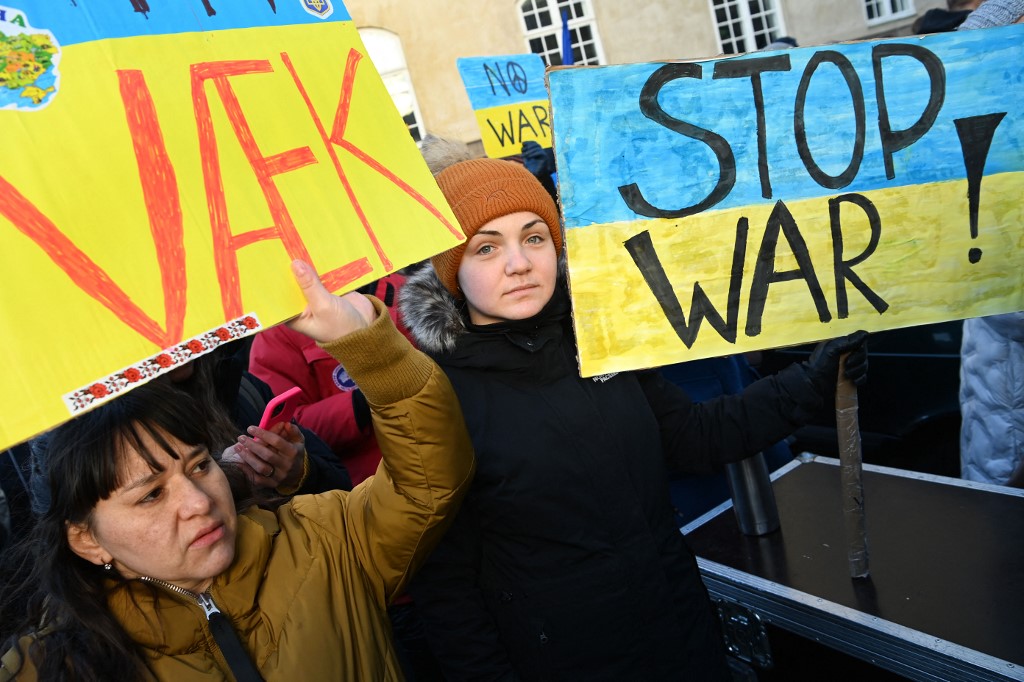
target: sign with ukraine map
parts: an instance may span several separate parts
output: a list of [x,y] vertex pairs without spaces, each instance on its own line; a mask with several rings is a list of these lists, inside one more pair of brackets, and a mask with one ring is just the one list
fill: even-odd
[[0,9],[0,123],[8,133],[0,150],[0,329],[6,362],[0,380],[0,449],[23,441],[221,345],[297,314],[305,304],[289,270],[292,259],[310,261],[332,291],[350,290],[465,239],[365,51],[344,5],[336,0],[85,0],[54,2],[9,0]]
[[706,61],[654,63],[550,70],[548,76],[574,316],[582,374],[588,376],[831,338],[862,329],[871,331],[1024,310],[1024,26],[1009,27],[758,53]]

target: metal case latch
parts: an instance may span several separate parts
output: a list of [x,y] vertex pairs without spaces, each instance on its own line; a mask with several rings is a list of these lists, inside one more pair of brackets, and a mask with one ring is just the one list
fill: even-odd
[[768,669],[774,666],[766,629],[759,616],[751,610],[741,605],[721,599],[714,599],[722,626],[725,643],[729,654],[759,668]]

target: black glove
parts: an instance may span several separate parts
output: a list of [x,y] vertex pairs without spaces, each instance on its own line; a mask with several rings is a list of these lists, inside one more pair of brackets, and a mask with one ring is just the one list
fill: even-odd
[[838,368],[841,355],[849,353],[845,365],[845,377],[859,387],[867,381],[868,360],[866,340],[868,335],[866,331],[858,331],[852,334],[819,343],[805,365],[808,376],[824,398],[834,393],[838,377]]
[[523,142],[522,147],[522,156],[524,165],[535,177],[547,177],[554,173],[556,169],[553,150],[549,148],[543,148],[536,142],[531,140]]

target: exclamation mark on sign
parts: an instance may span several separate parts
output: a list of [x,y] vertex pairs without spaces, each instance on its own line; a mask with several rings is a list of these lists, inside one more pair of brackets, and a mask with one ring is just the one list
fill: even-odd
[[[971,239],[976,239],[978,235],[978,218],[981,184],[985,164],[995,130],[1006,114],[1004,112],[963,118],[954,120],[961,146],[968,184],[968,195]],[[968,250],[968,260],[973,264],[980,261],[983,251],[979,248],[973,247]]]

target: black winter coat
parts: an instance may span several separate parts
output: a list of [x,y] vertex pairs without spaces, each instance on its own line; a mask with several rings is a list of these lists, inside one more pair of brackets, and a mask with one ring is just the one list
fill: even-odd
[[719,626],[693,556],[673,521],[667,471],[702,472],[755,453],[790,433],[821,402],[801,366],[753,384],[742,396],[729,396],[698,405],[654,370],[580,379],[565,293],[559,291],[545,310],[532,320],[475,328],[456,321],[454,301],[434,304],[445,296],[433,288],[437,276],[429,269],[407,281],[401,304],[407,326],[449,376],[461,403],[477,458],[476,479],[450,531],[414,580],[411,591],[435,653],[450,680],[728,680]]

